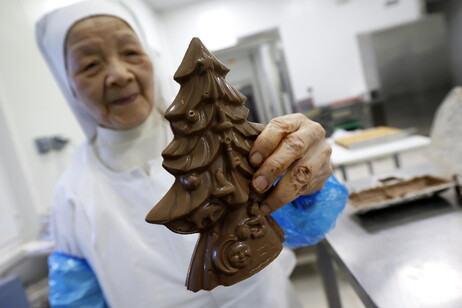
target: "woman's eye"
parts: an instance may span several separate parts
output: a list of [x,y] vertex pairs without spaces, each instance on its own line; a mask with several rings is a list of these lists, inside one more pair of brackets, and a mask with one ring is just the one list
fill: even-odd
[[96,62],[92,62],[87,64],[86,64],[83,69],[83,71],[87,71],[91,69],[97,65],[97,63]]
[[128,56],[134,56],[138,55],[138,52],[133,50],[129,50],[128,52],[127,50],[125,54]]

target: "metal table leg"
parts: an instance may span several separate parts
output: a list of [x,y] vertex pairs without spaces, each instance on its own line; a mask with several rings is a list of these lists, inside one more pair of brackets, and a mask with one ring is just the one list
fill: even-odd
[[374,172],[373,165],[372,161],[367,161],[367,164],[369,172],[370,175],[374,175]]
[[340,168],[344,182],[345,182],[349,179],[347,179],[347,174],[345,165],[342,165],[338,168]]
[[399,169],[401,164],[400,163],[399,153],[395,153],[394,155],[393,153],[393,157],[395,165],[396,168]]
[[325,240],[324,240],[316,245],[317,261],[323,284],[325,295],[326,295],[328,304],[330,308],[342,308],[341,304],[337,281],[335,272],[332,260],[327,250]]

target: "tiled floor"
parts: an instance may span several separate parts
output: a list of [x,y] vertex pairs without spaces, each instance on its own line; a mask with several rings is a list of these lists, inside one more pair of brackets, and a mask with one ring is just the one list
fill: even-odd
[[[324,292],[319,271],[318,273],[316,262],[311,261],[304,265],[296,267],[291,279],[296,289],[300,296],[305,308],[327,308],[328,306]],[[350,308],[363,308],[364,306],[361,301],[340,271],[337,270],[338,285],[342,304],[343,307]],[[414,151],[401,154],[401,167],[421,164],[427,162],[427,157],[424,151]],[[375,174],[386,173],[393,172],[394,166],[392,158],[374,161],[373,166]],[[357,165],[347,169],[348,178],[351,180],[369,176],[369,172],[366,165]],[[341,175],[336,173],[337,178],[341,179]],[[312,260],[314,258],[308,258]]]

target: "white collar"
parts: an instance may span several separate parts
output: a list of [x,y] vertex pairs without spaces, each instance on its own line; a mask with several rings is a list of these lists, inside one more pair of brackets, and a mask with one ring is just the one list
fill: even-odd
[[92,145],[96,155],[103,165],[115,172],[126,172],[138,168],[149,174],[149,161],[160,157],[162,151],[168,143],[168,130],[167,123],[155,108],[152,115],[142,124],[132,129],[126,130],[114,130],[105,128],[98,126],[95,140]]

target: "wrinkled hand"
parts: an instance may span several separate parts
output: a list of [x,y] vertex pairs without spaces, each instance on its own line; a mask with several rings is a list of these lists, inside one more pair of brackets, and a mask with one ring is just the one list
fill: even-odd
[[266,199],[261,202],[261,209],[265,216],[302,195],[314,193],[322,188],[325,182],[332,173],[332,168],[330,162],[331,148],[325,140],[325,130],[317,123],[310,120],[302,114],[292,114],[275,118],[266,126],[256,140],[249,154],[250,161],[254,166],[259,168],[254,175],[252,182],[253,188],[260,193],[266,192],[281,175],[283,176]]

